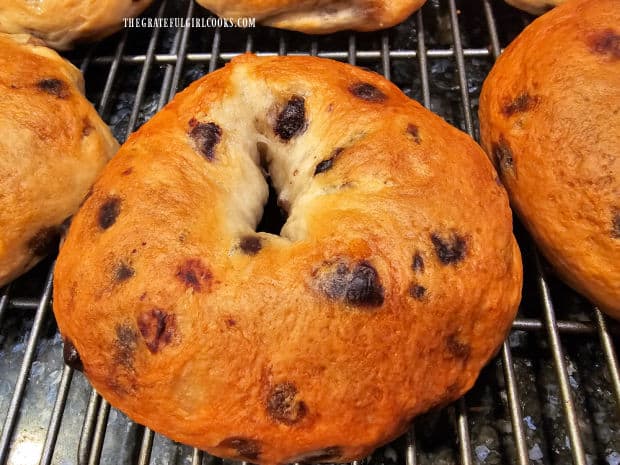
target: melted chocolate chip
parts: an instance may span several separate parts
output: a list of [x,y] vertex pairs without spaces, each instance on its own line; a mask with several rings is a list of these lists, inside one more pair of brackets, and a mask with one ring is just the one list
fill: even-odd
[[412,137],[416,144],[420,144],[421,142],[420,136],[419,134],[419,130],[418,126],[413,124],[409,124],[407,128],[407,133]]
[[101,229],[105,230],[109,228],[115,224],[117,218],[120,213],[121,207],[121,202],[120,198],[116,197],[110,197],[102,204],[99,210],[98,215],[98,223]]
[[612,213],[612,224],[611,237],[615,239],[620,239],[620,208],[616,209],[614,209]]
[[125,281],[134,276],[135,271],[132,267],[122,261],[116,268],[114,272],[114,280],[117,282],[121,282]]
[[53,226],[51,227],[46,227],[39,230],[27,243],[28,249],[33,256],[40,257],[44,256],[53,251],[59,240],[61,232],[61,227],[57,226]]
[[471,351],[471,347],[467,344],[459,340],[457,334],[452,334],[446,338],[446,347],[448,351],[453,357],[461,359],[468,359],[470,355]]
[[69,97],[70,93],[68,85],[60,79],[52,78],[46,78],[48,79],[43,79],[37,82],[37,87],[41,90],[49,94],[61,99],[65,99]]
[[419,273],[423,273],[425,268],[424,261],[423,257],[419,251],[417,251],[414,255],[412,264],[412,268],[414,272]]
[[342,148],[337,148],[328,159],[321,161],[317,166],[314,174],[315,176],[319,174],[327,171],[331,169],[336,158],[341,154],[344,149]]
[[305,99],[299,96],[293,96],[288,102],[277,118],[274,130],[275,134],[279,136],[282,140],[287,141],[305,132],[307,127],[305,109]]
[[118,325],[116,328],[116,338],[114,344],[114,352],[113,356],[114,360],[117,364],[129,369],[133,369],[133,363],[136,346],[137,334],[133,328],[127,325]]
[[500,136],[499,142],[493,144],[492,150],[495,161],[501,175],[511,174],[512,176],[516,176],[516,169],[514,161],[513,153],[508,143],[503,136]]
[[349,87],[349,91],[356,97],[365,101],[375,103],[381,103],[387,100],[387,96],[380,90],[371,84],[363,82],[358,82]]
[[212,122],[204,123],[200,123],[193,119],[189,121],[190,128],[189,137],[192,139],[197,148],[209,161],[213,161],[215,158],[215,146],[221,141],[222,130],[218,125]]
[[612,29],[607,29],[594,33],[589,36],[588,40],[590,48],[594,53],[602,55],[607,55],[614,59],[620,59],[620,35]]
[[305,417],[307,413],[307,408],[304,402],[299,400],[296,386],[290,382],[285,382],[279,384],[272,388],[267,398],[266,407],[267,412],[271,418],[278,422],[290,425],[297,423]]
[[63,345],[63,356],[65,364],[69,366],[78,371],[83,371],[83,364],[81,360],[80,356],[76,348],[70,339],[66,338]]
[[251,460],[257,460],[261,453],[261,449],[259,441],[239,436],[237,437],[232,437],[225,439],[219,443],[218,447],[226,448],[235,450],[239,457]]
[[502,113],[507,117],[513,116],[514,114],[529,111],[536,107],[539,102],[539,98],[531,96],[526,92],[522,92],[513,100],[504,105],[502,109]]
[[422,286],[417,284],[413,284],[410,288],[409,290],[410,296],[416,299],[417,300],[423,300],[426,294],[426,288]]
[[257,254],[262,248],[262,241],[260,237],[254,236],[245,236],[240,242],[239,247],[245,254],[253,256]]
[[94,128],[92,124],[89,119],[85,117],[83,120],[82,136],[85,137],[91,134],[91,133]]
[[443,265],[455,264],[463,260],[467,252],[467,243],[466,239],[458,234],[454,233],[449,237],[443,237],[438,234],[434,233],[431,236],[431,240],[434,246],[436,254]]
[[127,176],[133,173],[133,169],[134,168],[130,167],[121,172],[122,177],[123,176]]
[[171,342],[176,332],[176,320],[175,315],[169,314],[163,310],[156,308],[139,315],[137,322],[139,330],[148,348],[151,353],[156,353]]
[[213,276],[210,270],[204,265],[200,259],[191,258],[181,264],[177,270],[176,276],[180,281],[184,283],[186,287],[191,288],[196,292],[201,292],[210,288],[211,281]]
[[384,290],[382,286],[377,271],[367,262],[363,261],[350,268],[343,262],[337,262],[335,268],[332,263],[327,265],[328,270],[324,272],[321,278],[320,288],[329,298],[337,300],[343,300],[349,304],[362,307],[377,307],[382,305],[384,300]]

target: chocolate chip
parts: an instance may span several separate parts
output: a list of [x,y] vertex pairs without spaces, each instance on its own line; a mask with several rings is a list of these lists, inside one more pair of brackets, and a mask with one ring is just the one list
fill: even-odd
[[117,218],[120,213],[121,206],[121,202],[120,198],[116,197],[110,197],[102,204],[99,210],[98,217],[98,222],[101,229],[105,230],[109,228],[115,224]]
[[419,251],[417,251],[414,255],[412,264],[412,268],[414,272],[419,273],[423,273],[425,268],[423,257]]
[[453,357],[461,359],[468,359],[471,352],[471,348],[467,343],[461,342],[456,334],[452,334],[446,338],[446,347],[448,351]]
[[261,453],[261,449],[259,441],[239,436],[237,437],[231,437],[223,440],[218,446],[223,448],[234,449],[240,458],[244,458],[250,460],[257,460]]
[[225,321],[227,326],[229,327],[233,327],[236,326],[236,320],[235,320],[231,318],[227,318]]
[[425,296],[426,292],[426,288],[422,286],[417,284],[413,284],[410,288],[409,290],[410,296],[416,299],[417,300],[422,300]]
[[127,176],[133,173],[133,169],[134,168],[130,167],[121,172],[122,177],[123,176]]
[[266,407],[267,412],[271,418],[278,422],[288,425],[292,425],[302,420],[307,415],[307,408],[305,403],[298,398],[298,392],[296,386],[290,382],[285,382],[279,384],[272,388],[267,398]]
[[134,276],[135,272],[133,268],[127,264],[123,262],[119,263],[114,272],[114,280],[117,282],[121,282],[125,281]]
[[612,224],[611,237],[615,239],[620,239],[620,208],[619,208],[612,210]]
[[113,356],[115,363],[129,369],[133,369],[133,363],[136,346],[137,334],[133,328],[127,325],[116,325],[116,338],[114,344],[114,352]]
[[526,92],[521,92],[515,99],[505,104],[502,109],[502,113],[507,117],[513,116],[514,114],[529,111],[536,107],[539,102],[539,98],[531,96]]
[[65,99],[69,97],[70,93],[68,85],[60,79],[52,78],[46,78],[48,79],[43,79],[37,82],[37,87],[41,90],[56,97],[61,99]]
[[82,136],[85,137],[89,135],[91,135],[90,134],[94,128],[92,124],[89,119],[86,116],[83,120]]
[[377,307],[382,305],[384,300],[384,291],[377,272],[368,262],[362,261],[351,268],[341,261],[334,264],[328,264],[320,279],[321,281],[319,285],[324,294],[332,299],[339,300],[343,300],[349,304],[362,307]]
[[163,310],[156,308],[139,315],[137,322],[139,330],[148,348],[151,353],[156,353],[171,342],[176,332],[176,320],[175,315],[169,314]]
[[420,144],[421,140],[419,134],[419,130],[418,126],[413,124],[409,124],[407,128],[407,132],[409,135],[413,137],[413,140],[417,143],[415,144]]
[[315,176],[331,169],[336,158],[341,154],[344,149],[342,148],[337,148],[331,155],[328,159],[321,161],[317,166],[314,174]]
[[305,99],[299,96],[293,96],[287,103],[283,110],[279,114],[277,118],[274,130],[275,134],[279,136],[282,140],[287,141],[303,133],[307,129],[305,110]]
[[222,130],[218,125],[212,122],[205,123],[201,123],[192,118],[189,123],[190,129],[189,136],[193,141],[198,151],[200,151],[209,161],[213,161],[215,158],[215,146],[221,141]]
[[591,49],[595,54],[608,55],[615,59],[620,59],[620,34],[616,33],[614,30],[609,28],[602,31],[598,31],[588,36],[588,42]]
[[349,91],[356,97],[369,102],[376,103],[381,103],[387,100],[387,96],[380,90],[371,84],[363,82],[359,82],[354,84],[349,87]]
[[496,165],[501,175],[504,176],[508,174],[516,177],[516,167],[514,161],[513,153],[508,143],[502,135],[498,142],[493,144],[492,151]]
[[240,242],[239,246],[242,251],[246,254],[252,256],[257,254],[262,248],[262,241],[260,237],[254,236],[245,236]]
[[340,458],[343,454],[341,446],[331,446],[323,449],[317,450],[310,452],[305,453],[301,455],[294,457],[286,462],[305,463],[317,463],[321,462],[334,461]]
[[454,233],[449,237],[443,237],[435,233],[431,233],[431,240],[434,246],[436,254],[443,265],[455,264],[463,260],[467,252],[467,243],[466,239],[458,234]]
[[188,259],[179,266],[177,270],[176,276],[180,281],[184,283],[186,287],[191,288],[196,292],[201,292],[210,288],[211,281],[213,276],[210,270],[204,265],[200,259],[192,258],[193,259]]
[[63,356],[65,364],[69,366],[78,371],[83,371],[83,364],[81,360],[80,356],[76,348],[70,339],[65,338],[63,344]]
[[59,240],[61,232],[61,228],[58,226],[54,226],[50,227],[45,227],[41,229],[32,237],[28,240],[27,245],[28,249],[33,256],[42,257],[53,251]]

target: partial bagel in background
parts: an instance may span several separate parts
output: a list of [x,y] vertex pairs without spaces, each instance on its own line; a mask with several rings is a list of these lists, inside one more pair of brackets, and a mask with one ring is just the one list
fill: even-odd
[[65,222],[76,210],[96,177],[119,146],[108,128],[84,96],[82,75],[76,68],[38,40],[26,35],[8,35],[0,33],[0,153],[0,279],[0,287],[6,284],[38,263],[57,243]]
[[151,4],[152,0],[106,0],[86,1],[64,0],[1,0],[0,5],[0,32],[15,34],[26,33],[40,38],[49,46],[58,50],[64,50],[74,47],[78,42],[99,40],[119,30],[122,26],[123,18],[137,16]]
[[566,0],[506,0],[506,2],[515,7],[534,15],[540,15],[550,10],[556,6],[564,2]]
[[241,0],[234,2],[226,0],[196,0],[200,5],[222,17],[228,18],[255,17],[261,24],[273,27],[298,31],[311,34],[325,34],[344,30],[371,31],[388,28],[403,21],[424,4],[425,0],[355,0],[349,1],[331,0]]
[[510,195],[512,204],[551,264],[566,282],[612,316],[620,319],[620,0],[569,0],[536,20],[521,33],[499,58],[483,85],[479,109],[482,145],[495,164]]

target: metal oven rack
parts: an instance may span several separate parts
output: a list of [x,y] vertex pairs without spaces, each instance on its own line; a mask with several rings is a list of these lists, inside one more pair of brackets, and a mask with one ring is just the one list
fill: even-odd
[[[415,420],[408,434],[357,464],[533,464],[620,465],[620,373],[614,343],[620,333],[618,326],[554,278],[517,221],[515,227],[524,257],[525,285],[523,302],[511,334],[496,357],[482,373],[474,389],[453,405]],[[477,138],[476,106],[482,80],[502,49],[532,18],[509,7],[499,0],[429,0],[423,9],[397,28],[373,34],[340,33],[327,37],[308,37],[298,34],[261,28],[228,30],[162,29],[126,30],[100,44],[66,55],[85,73],[88,95],[121,141],[192,80],[219,67],[239,53],[250,51],[263,55],[311,54],[369,67],[391,79],[408,94],[471,135]],[[89,387],[83,376],[61,362],[61,343],[51,312],[52,258],[0,292],[0,465],[139,464],[211,464],[222,460],[170,441],[134,423],[115,410]],[[209,15],[192,1],[164,1],[153,6],[145,15],[194,17]]]

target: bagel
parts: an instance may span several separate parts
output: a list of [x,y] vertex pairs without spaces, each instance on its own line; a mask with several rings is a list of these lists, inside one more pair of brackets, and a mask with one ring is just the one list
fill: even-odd
[[35,39],[26,35],[8,35],[0,33],[0,190],[0,199],[3,205],[0,211],[0,286],[4,285],[36,264],[56,243],[65,220],[74,213],[95,178],[118,147],[109,129],[83,95],[83,81],[79,70]]
[[60,50],[65,50],[73,47],[77,42],[98,40],[119,30],[122,25],[123,18],[138,16],[153,0],[107,0],[87,1],[65,0],[1,0],[0,5],[0,32],[13,34],[26,33],[36,36],[45,41],[48,46]]
[[515,7],[534,15],[540,15],[548,11],[561,3],[565,0],[506,0],[506,2]]
[[357,0],[353,1],[333,0],[244,0],[236,2],[232,2],[225,0],[196,0],[201,5],[219,16],[228,18],[253,17],[264,25],[314,34],[325,34],[343,30],[372,31],[391,27],[403,21],[424,4],[426,0]]
[[[270,464],[303,461],[346,461],[363,456],[403,432],[414,415],[456,399],[472,386],[479,372],[505,338],[520,300],[522,273],[507,196],[482,150],[470,138],[416,103],[379,75],[337,62],[311,57],[259,57],[244,55],[192,84],[128,139],[106,169],[72,223],[56,264],[53,308],[69,354],[68,361],[79,367],[105,399],[135,420],[167,436],[220,456]],[[266,165],[281,204],[289,216],[279,235],[255,231],[269,192],[261,167]]]
[[611,315],[620,319],[620,0],[570,0],[536,20],[522,32],[500,57],[483,85],[480,101],[481,143],[496,164],[516,210],[538,244],[541,251],[565,281]]

